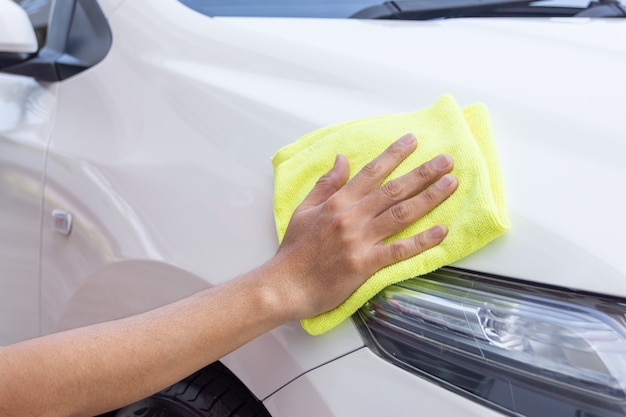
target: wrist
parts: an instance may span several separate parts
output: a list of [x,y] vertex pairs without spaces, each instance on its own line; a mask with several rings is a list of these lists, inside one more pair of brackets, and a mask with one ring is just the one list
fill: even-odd
[[258,291],[259,303],[263,306],[277,326],[294,320],[298,320],[308,315],[304,311],[308,303],[308,299],[302,295],[306,292],[297,283],[301,281],[297,275],[301,271],[291,266],[290,259],[282,253],[277,255],[266,263],[258,268],[254,272],[256,276],[254,278],[258,286]]
[[299,318],[294,310],[293,294],[285,284],[290,278],[289,272],[285,269],[285,265],[278,261],[273,259],[268,262],[245,274],[239,278],[242,285],[239,289],[240,296],[247,298],[250,306],[250,313],[255,320],[264,323],[262,326],[269,330]]

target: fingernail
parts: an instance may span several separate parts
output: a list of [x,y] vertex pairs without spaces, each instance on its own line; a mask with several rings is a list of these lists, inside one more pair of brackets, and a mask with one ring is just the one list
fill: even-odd
[[436,157],[432,160],[433,165],[436,169],[441,170],[448,168],[451,164],[452,163],[452,159],[450,155],[445,154],[441,154]]
[[442,225],[437,225],[430,229],[429,232],[430,236],[434,239],[438,240],[443,238],[446,234],[446,227]]
[[451,174],[447,174],[442,177],[435,183],[436,187],[442,190],[446,190],[447,189],[454,183],[455,177]]
[[411,145],[415,143],[416,139],[414,135],[409,133],[401,137],[398,141],[398,143],[403,144],[401,145],[407,146]]

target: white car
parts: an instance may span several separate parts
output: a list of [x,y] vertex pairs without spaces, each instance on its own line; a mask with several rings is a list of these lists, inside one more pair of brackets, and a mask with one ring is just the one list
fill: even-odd
[[169,389],[107,416],[486,416],[508,415],[589,417],[626,415],[626,20],[620,3],[607,1],[566,8],[550,3],[499,0],[410,1],[334,0],[330,1],[58,0],[51,6],[48,30],[30,22],[24,10],[35,16],[43,2],[0,0],[0,345],[66,329],[139,313],[225,281],[268,260],[278,247],[272,210],[273,178],[270,158],[279,148],[318,128],[350,120],[424,108],[448,92],[463,106],[482,101],[489,107],[503,171],[512,228],[501,237],[453,266],[384,290],[353,317],[322,336],[310,336],[295,322],[271,331]]

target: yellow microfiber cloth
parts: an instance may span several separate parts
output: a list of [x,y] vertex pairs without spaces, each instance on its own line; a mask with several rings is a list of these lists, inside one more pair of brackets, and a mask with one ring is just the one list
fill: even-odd
[[437,224],[446,224],[450,232],[442,243],[416,256],[381,269],[360,286],[348,299],[335,309],[301,321],[303,328],[313,335],[324,333],[339,324],[385,287],[409,278],[422,275],[454,262],[477,250],[504,232],[508,227],[504,190],[498,155],[494,143],[488,111],[484,104],[474,104],[461,110],[451,95],[443,95],[431,106],[414,112],[388,115],[347,122],[314,131],[278,151],[272,159],[275,180],[274,209],[277,231],[281,242],[294,210],[312,189],[319,177],[331,168],[338,153],[345,155],[350,163],[350,178],[356,174],[365,164],[380,154],[394,141],[406,133],[413,133],[418,139],[417,149],[390,174],[386,181],[399,177],[441,153],[450,154],[454,160],[453,174],[457,177],[459,185],[455,193],[439,206],[404,230],[390,237],[387,241],[412,236]]

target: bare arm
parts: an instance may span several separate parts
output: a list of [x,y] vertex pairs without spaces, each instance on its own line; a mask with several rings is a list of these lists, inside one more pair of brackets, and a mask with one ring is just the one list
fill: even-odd
[[441,242],[448,231],[444,225],[437,226],[414,237],[384,245],[384,239],[415,221],[448,197],[456,188],[456,179],[448,174],[453,164],[449,157],[437,158],[401,178],[380,187],[383,180],[416,146],[414,137],[408,134],[395,143],[347,183],[348,161],[339,155],[333,168],[319,180],[314,189],[296,211],[277,254],[265,264],[224,284],[152,311],[128,318],[51,335],[0,348],[0,416],[90,416],[120,407],[155,393],[214,361],[263,333],[287,322],[315,315],[336,307],[370,276],[382,267],[417,254]]

